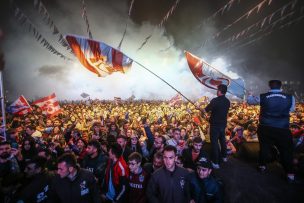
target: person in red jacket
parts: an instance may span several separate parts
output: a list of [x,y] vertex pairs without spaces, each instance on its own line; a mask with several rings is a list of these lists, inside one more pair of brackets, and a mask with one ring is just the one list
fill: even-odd
[[103,186],[103,193],[102,197],[105,202],[125,202],[125,200],[129,171],[128,167],[122,155],[122,149],[120,145],[119,144],[115,144],[111,146],[110,145],[109,154],[109,159],[106,170],[105,174],[105,178]]

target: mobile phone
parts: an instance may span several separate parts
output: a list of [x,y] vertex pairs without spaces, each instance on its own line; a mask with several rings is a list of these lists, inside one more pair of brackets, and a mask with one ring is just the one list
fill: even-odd
[[11,146],[12,148],[16,149],[20,148],[19,147],[18,143],[12,143]]
[[142,124],[146,124],[147,119],[148,118],[144,117],[142,119]]

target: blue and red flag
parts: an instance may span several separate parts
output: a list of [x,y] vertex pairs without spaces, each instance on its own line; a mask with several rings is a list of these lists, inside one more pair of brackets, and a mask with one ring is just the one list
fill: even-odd
[[97,41],[83,37],[72,35],[66,35],[66,39],[74,53],[84,67],[85,67],[90,71],[96,74],[100,77],[105,77],[115,72],[126,73],[131,67],[133,60],[128,57],[118,50],[102,42]]
[[11,104],[7,109],[8,112],[16,115],[24,115],[32,111],[32,109],[31,107],[23,95],[21,95],[18,99]]

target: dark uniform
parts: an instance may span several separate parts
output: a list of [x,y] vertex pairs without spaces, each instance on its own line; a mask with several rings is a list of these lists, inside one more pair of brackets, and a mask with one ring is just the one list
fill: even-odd
[[[212,146],[212,154],[211,159],[213,163],[218,164],[219,162],[219,152],[221,152],[221,155],[224,159],[227,155],[227,150],[225,136],[225,130],[227,123],[227,116],[230,106],[230,101],[223,95],[212,99],[205,109],[206,113],[207,112],[211,111],[211,114],[209,122],[210,122],[210,138]],[[219,142],[220,140],[221,150],[219,150],[218,140]]]
[[105,154],[101,153],[99,153],[97,157],[93,158],[92,158],[88,155],[85,156],[82,162],[82,168],[84,168],[92,172],[98,180],[98,183],[101,184],[103,180],[104,174],[105,176],[105,171],[108,159],[108,158]]
[[39,203],[48,202],[50,187],[51,180],[54,176],[54,174],[47,172],[49,171],[45,171],[41,173],[34,176],[29,182],[29,183],[22,187],[20,191],[16,194],[16,198],[17,202],[20,201],[26,203]]
[[189,183],[188,178],[189,173],[186,169],[176,166],[173,172],[168,171],[165,167],[160,168],[153,173],[148,185],[146,194],[149,202],[152,203],[189,203],[190,199]]
[[101,201],[100,195],[97,183],[95,178],[93,174],[86,170],[82,169],[78,169],[76,176],[73,180],[66,178],[61,178],[57,175],[52,182],[51,186],[51,190],[50,197],[52,202],[73,203],[100,203]]
[[284,168],[287,173],[292,173],[292,167],[293,149],[292,138],[291,133],[289,129],[289,113],[292,106],[292,96],[287,94],[282,93],[280,90],[273,90],[269,92],[260,95],[260,116],[259,121],[258,134],[260,146],[260,150],[259,163],[261,167],[266,165],[270,150],[273,145],[277,147],[280,153],[281,161]]

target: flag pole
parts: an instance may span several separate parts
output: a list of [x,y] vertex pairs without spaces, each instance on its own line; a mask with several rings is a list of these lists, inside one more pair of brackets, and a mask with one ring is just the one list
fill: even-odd
[[204,116],[206,118],[205,112],[203,111],[197,106],[189,99],[187,97],[174,87],[165,80],[150,70],[140,63],[134,60],[133,61],[141,67],[143,68],[158,78],[169,86],[178,93],[190,103],[196,107]]
[[170,84],[162,78],[150,70],[140,63],[134,60],[133,60],[134,62],[149,72],[158,78],[169,86],[182,96],[189,102],[195,106],[195,104],[189,99],[178,90],[175,88]]
[[[6,125],[5,108],[5,104],[3,86],[3,71],[5,64],[4,60],[4,56],[2,52],[0,52],[0,95],[1,103],[2,117],[2,121],[3,131],[4,141],[6,141]],[[0,39],[1,41],[4,35],[4,34],[1,28],[0,29]]]
[[4,128],[2,129],[3,131],[4,141],[6,141],[6,125],[5,108],[5,100],[4,96],[3,81],[3,76],[4,62],[4,58],[2,53],[0,53],[0,96],[1,102],[2,118],[2,124],[1,128]]

